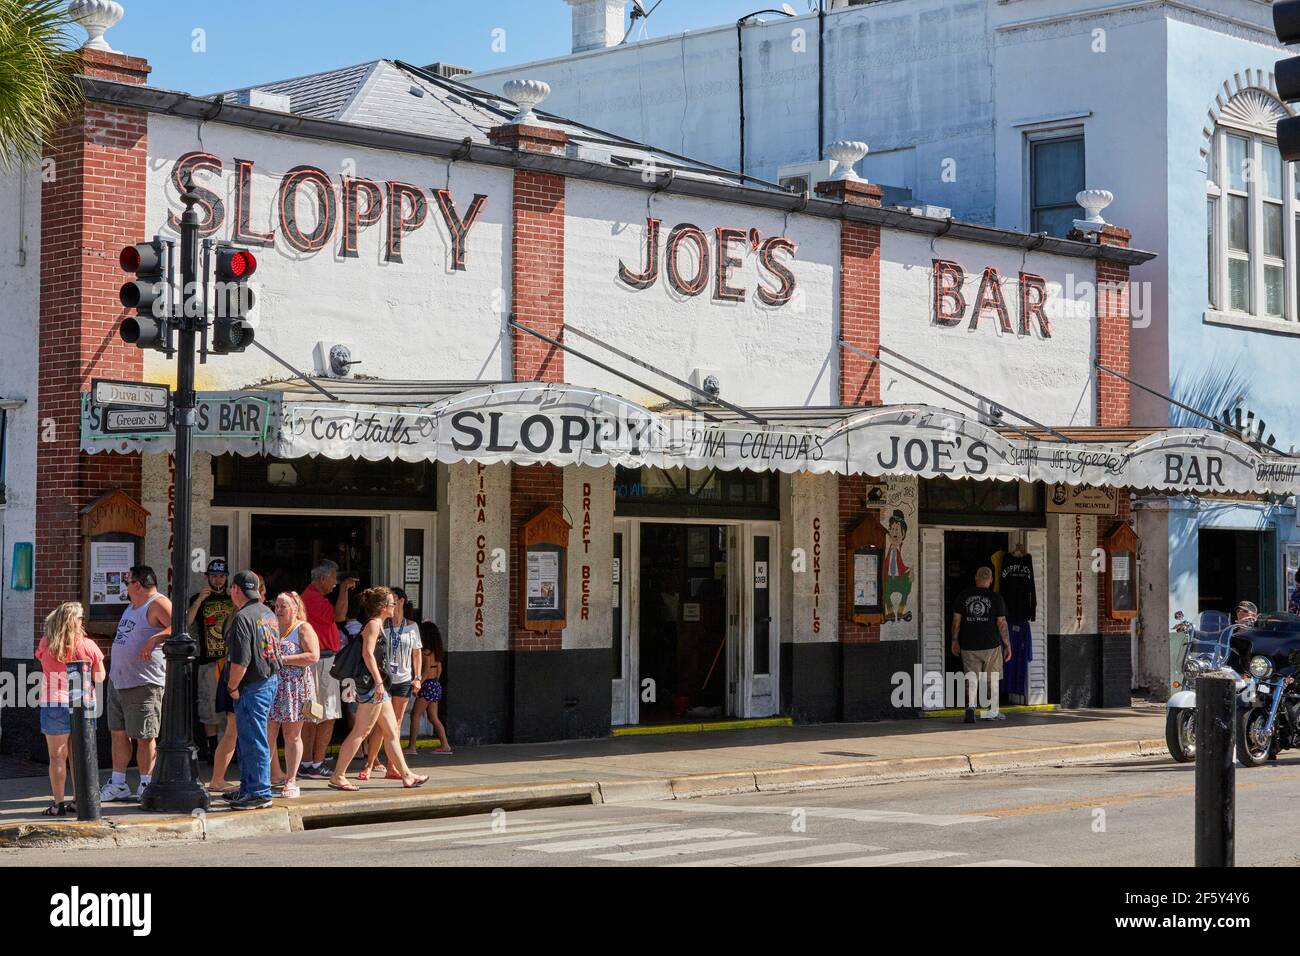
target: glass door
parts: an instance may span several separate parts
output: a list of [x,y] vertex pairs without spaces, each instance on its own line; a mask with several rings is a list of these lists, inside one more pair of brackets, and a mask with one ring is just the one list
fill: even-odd
[[736,551],[734,588],[738,615],[734,629],[738,651],[733,681],[736,691],[733,713],[744,718],[775,716],[779,708],[779,592],[777,524],[764,522],[746,524],[735,529],[739,547]]
[[631,522],[615,521],[613,543],[611,634],[611,725],[618,726],[636,722],[637,686],[632,670],[630,623],[632,619],[629,554],[634,553],[631,548]]

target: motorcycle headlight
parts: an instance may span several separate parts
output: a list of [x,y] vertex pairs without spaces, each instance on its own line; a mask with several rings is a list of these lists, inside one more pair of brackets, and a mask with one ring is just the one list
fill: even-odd
[[1267,657],[1260,655],[1256,655],[1249,660],[1248,669],[1251,675],[1257,679],[1265,679],[1272,673],[1273,667],[1271,662]]

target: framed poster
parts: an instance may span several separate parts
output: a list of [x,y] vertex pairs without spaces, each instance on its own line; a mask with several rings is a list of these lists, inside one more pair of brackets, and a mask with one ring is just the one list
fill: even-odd
[[90,545],[90,585],[92,605],[115,605],[119,612],[128,604],[127,587],[130,569],[136,564],[136,546],[134,541],[92,541]]
[[878,511],[871,509],[863,520],[846,536],[846,566],[850,574],[848,591],[849,615],[855,622],[863,624],[881,624],[884,619],[883,566],[887,534],[878,517]]
[[569,526],[556,507],[546,507],[524,523],[520,531],[520,574],[518,598],[520,625],[525,630],[543,631],[563,629],[566,620],[567,584],[567,553]]
[[116,489],[106,493],[81,509],[81,578],[86,615],[85,622],[89,634],[107,635],[113,633],[124,609],[130,604],[127,590],[130,568],[143,562],[143,542],[148,512],[122,489]]
[[1106,592],[1108,613],[1112,619],[1131,620],[1138,615],[1138,570],[1137,561],[1138,539],[1136,534],[1128,524],[1120,523],[1105,538],[1105,548],[1107,555]]

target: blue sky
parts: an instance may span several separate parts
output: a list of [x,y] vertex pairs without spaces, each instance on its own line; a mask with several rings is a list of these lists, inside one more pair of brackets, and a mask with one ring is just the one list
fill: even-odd
[[[227,0],[221,3],[178,2],[174,0],[121,0],[126,16],[106,37],[115,50],[149,59],[152,66],[151,85],[203,94],[310,73],[381,57],[404,60],[422,65],[440,60],[475,69],[487,69],[567,54],[571,47],[569,6],[562,0],[374,0],[368,3],[340,0]],[[753,11],[781,4],[752,0],[665,0],[646,23],[649,37],[660,37],[692,29],[727,23]],[[810,0],[791,0],[800,15],[809,9]],[[504,41],[505,51],[494,50],[494,38]],[[196,41],[194,30],[205,31]]]

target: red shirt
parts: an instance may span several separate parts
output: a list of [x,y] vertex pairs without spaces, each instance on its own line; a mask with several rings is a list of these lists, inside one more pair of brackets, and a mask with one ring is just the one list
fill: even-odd
[[307,620],[315,632],[319,640],[321,650],[337,653],[340,648],[340,638],[335,616],[334,604],[314,587],[309,585],[301,594],[306,610]]
[[[69,705],[66,663],[58,660],[51,651],[46,638],[42,637],[36,652],[36,657],[42,665],[43,674],[41,700],[44,705],[52,706]],[[104,655],[94,641],[83,636],[69,655],[68,660],[83,660],[91,662],[86,676],[88,680],[93,680],[95,672],[104,659]]]

